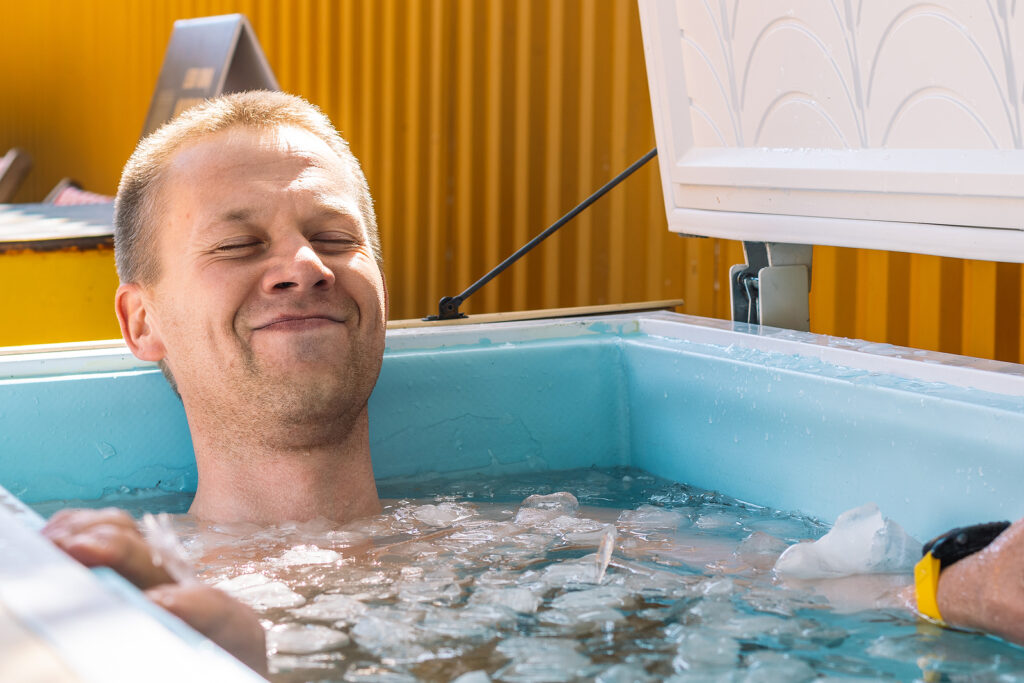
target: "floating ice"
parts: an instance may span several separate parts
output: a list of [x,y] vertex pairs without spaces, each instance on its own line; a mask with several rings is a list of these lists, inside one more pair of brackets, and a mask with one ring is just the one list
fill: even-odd
[[431,504],[419,506],[413,509],[412,516],[427,525],[435,527],[446,527],[473,516],[473,511],[470,507],[449,502],[437,504]]
[[532,495],[523,500],[514,520],[516,524],[524,526],[535,526],[551,520],[561,516],[574,516],[578,513],[579,503],[575,496],[565,491],[544,495]]
[[593,545],[598,547],[601,543],[603,538],[610,532],[613,536],[617,536],[617,531],[614,525],[610,524],[605,524],[587,519],[578,520],[579,524],[571,530],[563,532],[563,537],[566,541],[579,546]]
[[674,530],[680,527],[686,519],[680,511],[649,505],[641,505],[635,510],[628,510],[621,513],[617,522],[618,526],[629,529],[642,530]]
[[694,630],[689,630],[678,634],[676,641],[678,644],[676,656],[673,661],[673,667],[678,671],[712,671],[734,668],[739,654],[739,643],[731,638],[702,632]]
[[738,545],[734,555],[742,563],[755,569],[764,571],[772,569],[781,553],[785,551],[788,545],[785,541],[769,534],[759,531],[755,531],[743,539]]
[[578,636],[590,633],[596,630],[612,631],[615,625],[625,620],[625,616],[621,611],[611,608],[599,606],[592,607],[578,607],[572,610],[555,608],[546,610],[538,614],[538,620],[543,624],[556,630],[559,635],[573,635]]
[[371,613],[360,618],[351,630],[351,636],[361,648],[375,655],[388,658],[398,662],[414,662],[429,656],[429,647],[431,643],[428,632],[412,624],[394,619],[386,618]]
[[418,627],[435,639],[439,638],[458,641],[465,645],[481,644],[492,640],[498,635],[491,626],[494,622],[485,617],[474,619],[473,616],[484,616],[479,614],[464,614],[462,610],[451,608],[433,608],[427,612]]
[[454,572],[447,567],[430,570],[419,575],[414,572],[407,572],[408,578],[403,579],[398,585],[398,593],[401,600],[408,602],[428,602],[439,605],[446,605],[456,603],[462,597],[462,588],[459,584]]
[[494,675],[499,680],[527,683],[537,681],[555,682],[575,680],[582,675],[584,669],[590,665],[590,660],[577,651],[578,645],[574,640],[559,638],[527,637],[513,637],[500,641],[495,651],[513,660]]
[[292,614],[299,618],[312,620],[342,622],[350,622],[367,611],[367,607],[362,602],[347,595],[337,594],[323,594],[314,598],[312,602],[302,607],[291,610]]
[[842,513],[831,530],[817,542],[792,545],[781,555],[775,565],[774,570],[778,576],[786,578],[809,579],[828,578],[858,574],[911,571],[920,554],[922,545],[912,538],[894,521],[883,518],[877,504],[870,503]]
[[578,512],[579,506],[579,502],[573,494],[563,491],[546,495],[529,495],[521,504],[521,508],[532,508],[556,511],[560,515],[574,515]]
[[719,510],[712,512],[708,512],[700,515],[694,523],[694,526],[703,530],[710,530],[723,529],[740,526],[744,521],[746,516],[742,510]]
[[350,639],[345,633],[321,625],[307,625],[291,623],[275,625],[267,631],[267,638],[268,650],[272,653],[299,654],[306,654],[339,648],[348,644]]
[[656,679],[650,675],[641,667],[634,664],[621,663],[615,664],[601,672],[595,679],[595,683],[646,683],[655,681]]
[[624,588],[615,586],[602,586],[596,588],[566,592],[553,599],[551,603],[552,608],[571,610],[588,609],[598,607],[628,608],[634,605],[636,601],[636,597]]
[[285,566],[325,564],[329,564],[341,559],[342,555],[332,550],[322,549],[314,545],[300,545],[292,548],[283,553],[278,559],[276,563]]
[[546,566],[539,579],[550,588],[562,588],[576,584],[597,584],[597,571],[596,554],[591,554],[578,559],[554,563]]
[[[879,599],[909,574],[867,574],[806,583],[788,578],[781,585],[764,572],[793,539],[820,536],[826,529],[809,520],[756,509],[691,487],[652,487],[653,478],[637,476],[630,495],[581,484],[589,474],[553,481],[546,472],[540,486],[526,485],[512,492],[504,476],[491,485],[498,500],[569,489],[584,502],[617,507],[578,509],[568,494],[536,497],[519,509],[502,502],[465,503],[473,516],[459,520],[455,499],[431,496],[388,505],[383,514],[339,528],[323,521],[263,528],[208,526],[192,522],[182,534],[202,576],[211,581],[246,572],[222,585],[257,607],[269,629],[272,673],[282,680],[334,680],[400,683],[417,680],[450,680],[463,673],[462,683],[556,680],[719,682],[750,683],[807,679],[811,663],[822,676],[911,679],[920,674],[917,659],[928,657],[935,672],[972,681],[978,672],[1011,680],[1024,666],[1024,656],[998,641],[946,632],[918,632],[911,617],[902,619]],[[614,529],[618,535],[610,558],[600,541]],[[320,564],[309,563],[338,551],[346,557]],[[343,550],[366,535],[363,549]],[[608,486],[623,487],[617,477]]]
[[272,580],[260,573],[242,575],[216,583],[215,587],[228,593],[254,609],[260,611],[276,608],[296,607],[304,603],[305,599],[282,582]]
[[473,671],[461,675],[454,680],[453,683],[491,683],[491,679],[485,671],[479,670]]
[[[197,580],[193,571],[186,551],[179,540],[174,528],[171,516],[166,513],[160,513],[155,516],[147,512],[140,521],[140,526],[149,546],[153,562],[157,566],[162,566],[175,581],[182,584],[195,584]],[[104,445],[110,448],[109,443]]]
[[614,549],[617,534],[614,527],[610,527],[603,533],[596,556],[596,561],[595,570],[596,578],[595,582],[600,584],[603,580]]
[[807,681],[814,680],[817,676],[813,669],[805,662],[788,654],[768,651],[758,651],[746,656],[748,672],[745,680],[760,683],[800,683]]
[[541,602],[541,597],[525,588],[510,587],[508,588],[494,588],[478,590],[471,595],[470,602],[476,604],[486,604],[503,605],[516,612],[523,613],[532,613],[536,612]]
[[467,605],[459,610],[459,619],[491,626],[497,628],[514,628],[518,621],[516,612],[505,605],[493,604],[476,604]]

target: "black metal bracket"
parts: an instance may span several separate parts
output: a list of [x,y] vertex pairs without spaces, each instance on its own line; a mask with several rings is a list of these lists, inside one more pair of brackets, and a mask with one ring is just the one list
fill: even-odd
[[469,317],[458,310],[461,304],[484,285],[498,275],[548,237],[555,232],[613,188],[657,155],[657,148],[653,148],[642,157],[636,161],[545,230],[515,252],[457,296],[442,298],[439,303],[438,314],[422,318],[426,321],[449,320]]

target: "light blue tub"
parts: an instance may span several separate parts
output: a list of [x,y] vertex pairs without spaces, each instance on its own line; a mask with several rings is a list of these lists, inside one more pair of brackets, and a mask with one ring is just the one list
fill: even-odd
[[[632,465],[663,477],[721,491],[748,501],[830,520],[844,510],[872,500],[921,540],[959,523],[1024,517],[1024,367],[1015,365],[663,313],[390,331],[383,371],[371,401],[371,441],[378,478],[396,478],[471,471],[494,472]],[[121,487],[193,490],[196,476],[183,409],[153,365],[134,360],[121,346],[45,353],[0,355],[0,484],[23,501],[96,498]],[[25,622],[33,619],[4,588],[19,573],[0,558],[0,601]],[[23,543],[34,534],[9,531],[14,515],[0,506],[0,543]],[[63,653],[69,644],[37,624],[36,628]]]

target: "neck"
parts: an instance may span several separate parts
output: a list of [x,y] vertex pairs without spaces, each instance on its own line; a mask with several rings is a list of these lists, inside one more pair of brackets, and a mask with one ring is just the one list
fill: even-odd
[[308,442],[294,442],[295,428],[285,429],[279,439],[264,426],[258,430],[239,430],[207,429],[189,419],[196,454],[199,486],[189,512],[201,519],[216,522],[244,521],[264,524],[308,520],[321,517],[340,523],[378,513],[380,508],[370,457],[367,414],[365,408],[343,434]]

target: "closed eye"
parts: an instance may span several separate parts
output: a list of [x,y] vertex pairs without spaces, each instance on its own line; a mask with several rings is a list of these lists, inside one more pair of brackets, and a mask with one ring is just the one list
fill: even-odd
[[337,250],[344,250],[359,246],[362,242],[350,235],[343,233],[324,233],[315,235],[310,238],[310,242],[322,249]]
[[261,246],[262,242],[258,240],[250,239],[246,240],[230,241],[218,245],[212,249],[213,253],[236,255],[245,255]]

